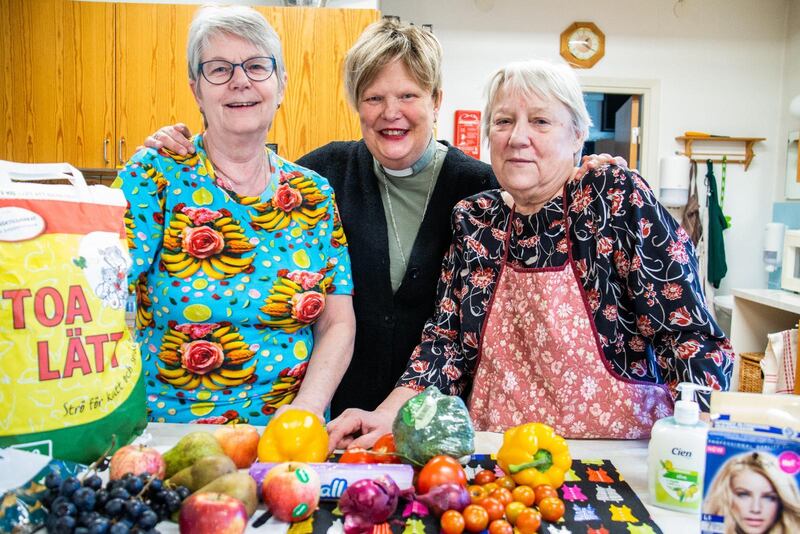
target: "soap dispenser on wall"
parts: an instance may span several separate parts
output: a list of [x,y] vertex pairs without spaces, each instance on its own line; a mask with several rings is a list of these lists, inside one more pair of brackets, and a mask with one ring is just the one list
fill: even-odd
[[655,423],[652,429],[648,453],[648,474],[649,492],[652,504],[682,512],[699,514],[703,493],[702,489],[705,467],[705,453],[708,424],[699,420],[700,409],[695,399],[695,391],[711,391],[710,387],[685,382],[678,385],[681,398],[676,402],[673,416],[661,419]]

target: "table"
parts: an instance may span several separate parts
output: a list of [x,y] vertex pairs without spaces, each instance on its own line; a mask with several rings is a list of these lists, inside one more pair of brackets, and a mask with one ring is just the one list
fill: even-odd
[[[597,459],[610,459],[647,508],[657,525],[666,533],[694,534],[699,532],[699,517],[660,508],[650,505],[647,478],[647,440],[628,441],[616,440],[568,440],[572,458]],[[157,423],[150,423],[145,431],[136,441],[163,451],[168,449],[186,433],[197,430],[213,431],[216,425],[196,425]],[[476,432],[476,453],[495,453],[502,443],[502,433]],[[257,529],[248,528],[247,532],[266,534],[284,534],[287,529],[286,525],[271,518],[267,524]],[[162,523],[157,527],[163,534],[178,533],[177,525],[173,523]],[[254,517],[262,515],[257,512]]]

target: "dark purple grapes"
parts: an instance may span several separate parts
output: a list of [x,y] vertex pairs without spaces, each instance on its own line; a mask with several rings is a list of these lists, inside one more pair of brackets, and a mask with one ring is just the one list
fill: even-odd
[[81,482],[75,477],[69,477],[61,482],[59,489],[60,495],[68,498],[77,490],[81,487]]
[[137,526],[142,529],[148,530],[154,528],[158,522],[158,517],[156,513],[151,510],[145,510],[139,517],[137,521]]
[[140,493],[144,487],[144,483],[140,478],[136,477],[129,478],[131,479],[126,480],[124,488],[132,495],[136,495]]
[[102,488],[103,483],[102,478],[95,474],[88,477],[83,481],[83,486],[91,488],[97,491]]
[[52,471],[45,477],[44,484],[48,489],[57,489],[60,487],[62,480],[60,473],[56,471]]
[[94,510],[96,501],[96,494],[94,489],[87,487],[81,487],[72,494],[71,499],[74,504],[79,511],[90,511]]
[[106,502],[104,510],[109,517],[115,518],[121,516],[124,512],[124,500],[117,498],[113,498]]

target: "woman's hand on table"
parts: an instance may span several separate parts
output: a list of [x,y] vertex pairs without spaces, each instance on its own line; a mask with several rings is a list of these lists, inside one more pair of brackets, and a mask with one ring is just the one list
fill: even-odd
[[183,155],[194,153],[195,149],[193,144],[190,139],[192,133],[184,123],[178,123],[177,124],[163,127],[153,134],[145,139],[144,146],[158,150],[162,148],[166,148],[178,154]]
[[383,434],[390,433],[396,412],[378,409],[370,411],[352,408],[346,410],[338,417],[328,423],[327,428],[329,435],[329,448],[331,453],[334,449],[342,449],[352,447],[370,448]]

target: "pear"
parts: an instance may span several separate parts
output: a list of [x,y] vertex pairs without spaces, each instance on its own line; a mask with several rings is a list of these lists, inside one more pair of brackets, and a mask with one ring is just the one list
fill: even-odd
[[163,458],[166,464],[166,472],[165,477],[170,478],[183,469],[192,465],[201,458],[213,455],[223,455],[224,453],[219,443],[211,433],[200,431],[187,434],[178,441],[175,446],[163,454]]
[[188,467],[184,468],[168,479],[168,483],[171,487],[184,486],[188,488],[191,492],[195,492],[202,487],[223,475],[237,471],[235,463],[226,455],[213,455],[201,458]]
[[226,474],[218,478],[199,489],[196,493],[205,492],[214,492],[226,494],[239,500],[244,504],[250,518],[255,512],[258,504],[257,485],[254,479],[247,472],[236,472]]

